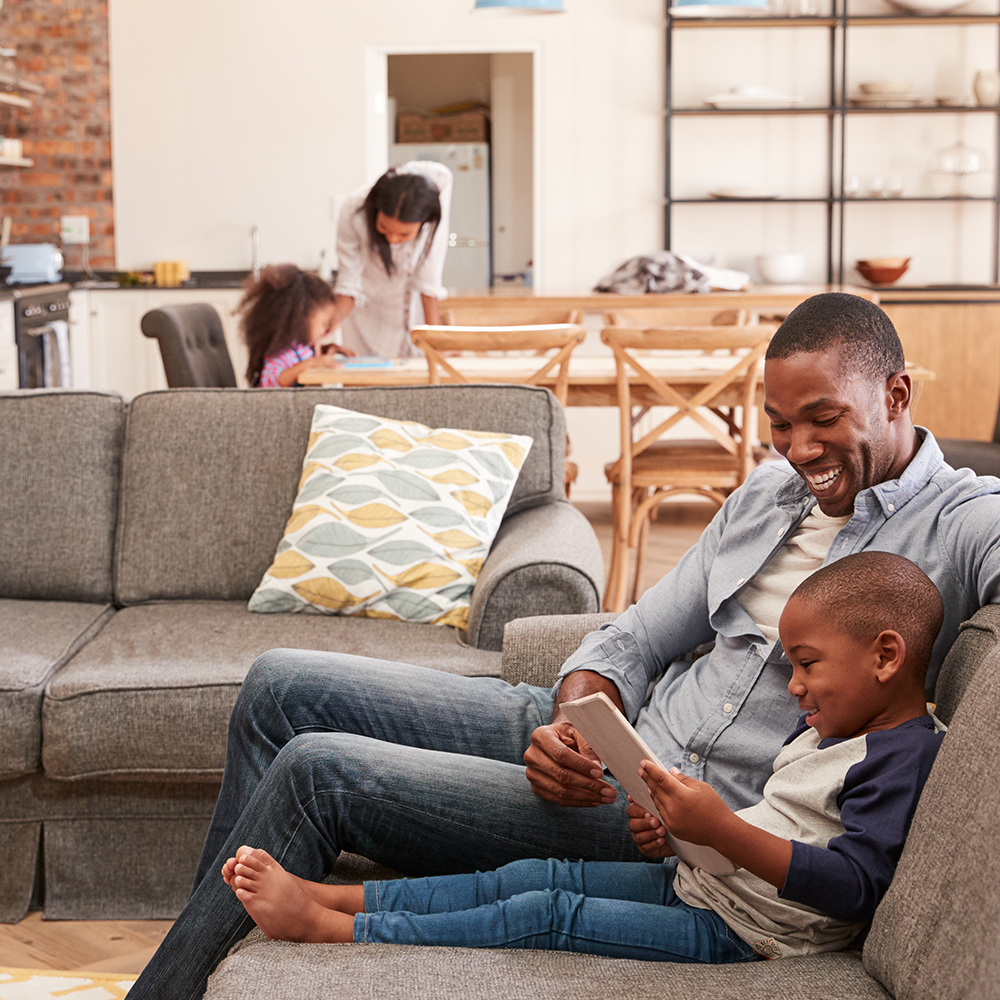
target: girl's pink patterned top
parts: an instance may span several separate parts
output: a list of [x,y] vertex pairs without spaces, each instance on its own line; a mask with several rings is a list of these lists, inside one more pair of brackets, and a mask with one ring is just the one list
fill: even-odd
[[279,386],[278,378],[282,372],[300,362],[315,357],[315,350],[310,346],[299,343],[295,343],[277,354],[266,357],[260,376],[258,384],[261,387],[275,387]]

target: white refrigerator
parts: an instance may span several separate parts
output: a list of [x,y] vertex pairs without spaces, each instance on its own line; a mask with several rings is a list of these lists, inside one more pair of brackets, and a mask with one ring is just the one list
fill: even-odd
[[431,160],[442,163],[450,169],[454,178],[449,224],[449,247],[444,266],[443,283],[449,290],[464,289],[489,289],[492,285],[492,266],[490,246],[491,220],[491,203],[489,145],[485,143],[434,144],[389,144],[389,167],[413,160]]

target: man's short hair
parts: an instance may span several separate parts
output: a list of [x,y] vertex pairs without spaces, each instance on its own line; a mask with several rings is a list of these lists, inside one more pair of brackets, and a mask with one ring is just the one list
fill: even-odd
[[881,551],[866,551],[849,555],[822,568],[805,579],[791,595],[821,607],[824,619],[859,642],[873,641],[883,630],[891,629],[903,636],[913,664],[915,682],[923,684],[933,645],[943,621],[943,602],[935,585],[923,571],[910,560],[897,554]]
[[784,359],[799,353],[825,353],[839,348],[843,367],[869,381],[881,383],[905,367],[903,350],[894,326],[886,313],[873,303],[856,295],[838,292],[815,295],[796,307],[779,327],[771,340],[766,353],[766,359]]

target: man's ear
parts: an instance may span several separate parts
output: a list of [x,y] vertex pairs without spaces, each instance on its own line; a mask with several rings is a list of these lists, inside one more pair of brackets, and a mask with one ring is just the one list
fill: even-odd
[[873,650],[876,656],[875,676],[879,683],[886,683],[894,679],[903,667],[906,655],[906,642],[899,632],[887,628],[880,633],[873,642]]
[[892,374],[886,381],[885,389],[888,417],[890,421],[900,418],[909,410],[912,400],[912,381],[910,375],[904,371]]

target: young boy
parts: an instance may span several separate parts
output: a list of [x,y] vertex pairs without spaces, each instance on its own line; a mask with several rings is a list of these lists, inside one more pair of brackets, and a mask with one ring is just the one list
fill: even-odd
[[943,616],[940,595],[927,576],[910,561],[888,552],[866,552],[848,556],[816,572],[796,589],[782,613],[778,633],[793,671],[787,688],[805,714],[777,757],[761,801],[734,814],[707,784],[644,761],[640,769],[660,814],[655,818],[633,803],[629,808],[631,834],[642,852],[653,857],[666,857],[665,827],[680,839],[713,846],[737,865],[735,874],[716,876],[673,859],[665,864],[520,860],[493,872],[337,886],[306,882],[287,872],[268,853],[243,846],[223,868],[223,876],[254,920],[270,939],[322,942],[378,942],[567,950],[641,959],[724,963],[836,950],[848,946],[871,917],[891,881],[920,794],[945,730],[927,710],[923,692],[926,667]]

